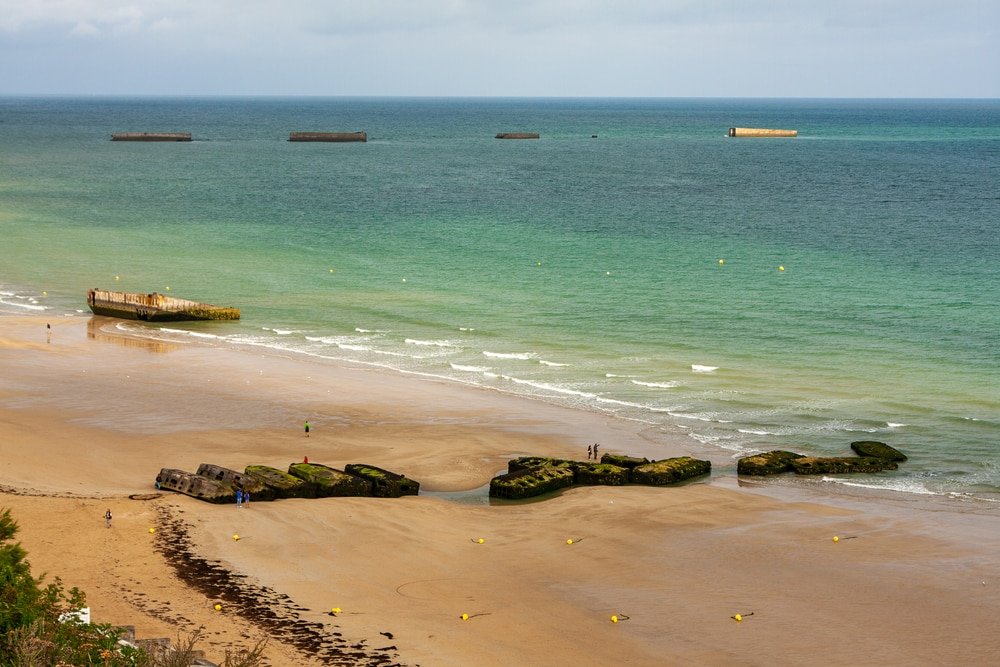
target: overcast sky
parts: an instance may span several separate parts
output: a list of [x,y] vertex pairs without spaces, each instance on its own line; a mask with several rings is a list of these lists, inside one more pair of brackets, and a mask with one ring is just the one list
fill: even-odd
[[1000,97],[1000,0],[0,0],[0,94],[533,96],[760,97]]

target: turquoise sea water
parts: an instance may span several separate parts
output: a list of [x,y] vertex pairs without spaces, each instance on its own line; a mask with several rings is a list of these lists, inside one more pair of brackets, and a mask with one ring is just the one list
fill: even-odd
[[[134,99],[0,98],[0,312],[84,316],[87,287],[160,292],[242,308],[242,322],[120,327],[145,335],[240,346],[260,346],[426,374],[618,416],[641,424],[652,443],[683,438],[694,452],[732,463],[745,452],[780,448],[821,455],[848,455],[851,440],[883,439],[912,457],[897,473],[851,478],[849,482],[913,493],[964,494],[987,501],[1000,495],[1000,101],[379,99]],[[287,143],[290,130],[360,131],[370,134],[366,144]],[[193,143],[111,143],[110,134],[121,131],[192,131]],[[796,139],[728,139],[729,126],[798,128]],[[495,141],[500,131],[540,131],[538,141]]]

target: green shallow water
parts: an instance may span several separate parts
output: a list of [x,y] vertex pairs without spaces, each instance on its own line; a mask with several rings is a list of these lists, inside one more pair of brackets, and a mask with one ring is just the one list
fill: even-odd
[[[243,309],[238,325],[191,324],[148,333],[167,337],[213,336],[220,345],[256,345],[428,374],[637,420],[652,440],[685,437],[693,450],[723,462],[749,451],[783,448],[816,454],[845,454],[852,439],[883,439],[912,455],[901,471],[861,482],[911,493],[969,493],[988,500],[1000,492],[1000,260],[1000,101],[287,99],[42,99],[0,98],[0,309],[11,313],[41,307],[60,314],[81,310],[87,287],[163,292]],[[292,130],[367,130],[367,144],[300,144],[284,141]],[[191,131],[193,143],[154,144],[109,142],[117,131]],[[723,134],[736,126],[795,127],[801,135],[793,140],[731,140]],[[497,141],[500,131],[539,131],[538,141]]]

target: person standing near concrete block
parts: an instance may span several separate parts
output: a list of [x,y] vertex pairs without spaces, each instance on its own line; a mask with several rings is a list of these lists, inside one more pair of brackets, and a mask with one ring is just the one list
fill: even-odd
[[112,512],[109,507],[105,512],[104,516],[107,528],[111,527],[112,516]]

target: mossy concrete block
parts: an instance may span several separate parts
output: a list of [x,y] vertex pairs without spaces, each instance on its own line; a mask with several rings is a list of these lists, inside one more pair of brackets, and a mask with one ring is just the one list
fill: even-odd
[[172,469],[162,468],[156,479],[162,489],[175,491],[198,499],[217,504],[235,503],[235,487],[222,481],[216,480],[178,469]]
[[[245,472],[241,472],[216,465],[203,463],[198,467],[197,475],[224,482],[235,488],[249,493],[252,499],[265,501],[274,500],[277,496],[275,490],[267,485],[262,478]],[[233,501],[235,502],[235,495]]]
[[893,447],[881,442],[875,441],[855,441],[850,444],[851,448],[860,456],[865,457],[873,457],[898,462],[903,462],[907,460],[907,456]]
[[557,465],[566,461],[560,459],[555,459],[547,457],[533,456],[523,456],[512,459],[508,462],[508,472],[512,473],[528,469],[541,467],[547,465]]
[[800,475],[821,474],[870,473],[880,472],[884,470],[895,470],[898,466],[894,461],[872,457],[802,457],[791,462],[795,473]]
[[575,462],[575,466],[569,466],[575,471],[575,483],[581,485],[602,485],[615,486],[628,484],[631,472],[625,468],[609,464],[597,463]]
[[737,471],[739,475],[762,476],[778,474],[793,471],[792,461],[805,455],[783,450],[773,450],[768,452],[762,453],[740,458],[737,465]]
[[675,483],[698,476],[709,474],[711,470],[711,462],[690,457],[676,457],[652,462],[637,466],[631,471],[631,483],[659,486]]
[[348,464],[345,468],[346,473],[355,476],[369,484],[372,489],[372,495],[376,497],[393,498],[409,495],[418,495],[420,483],[400,474],[367,464]]
[[650,463],[650,459],[610,453],[606,453],[601,456],[600,463],[605,464],[612,465],[628,469],[630,471],[639,466],[645,465]]
[[305,498],[312,497],[313,490],[306,485],[302,480],[281,470],[272,467],[260,465],[252,465],[245,468],[245,473],[261,479],[267,488],[271,490],[274,499],[293,498]]
[[373,488],[371,482],[355,475],[320,464],[308,463],[294,463],[289,466],[288,473],[302,480],[312,489],[313,497],[369,497],[373,495]]
[[531,468],[495,477],[491,480],[489,495],[494,498],[521,499],[533,497],[574,485],[575,476],[574,472],[570,467],[546,465],[541,467]]

